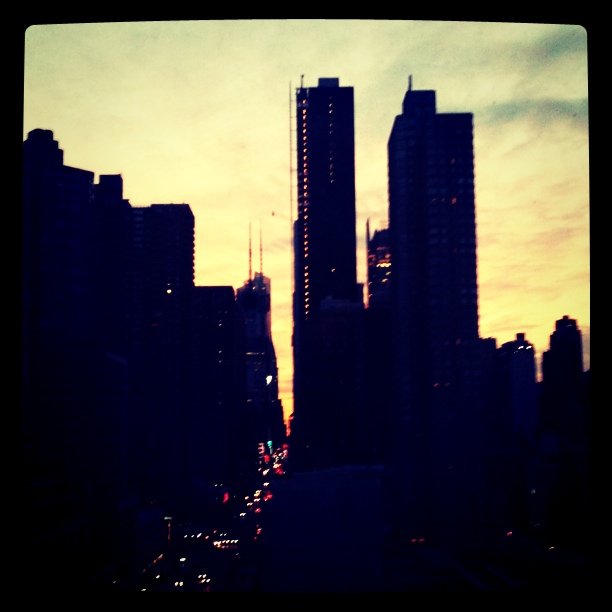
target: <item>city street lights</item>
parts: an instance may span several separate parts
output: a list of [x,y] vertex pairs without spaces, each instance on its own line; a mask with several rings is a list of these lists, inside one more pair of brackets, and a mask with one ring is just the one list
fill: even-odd
[[164,519],[167,523],[167,540],[169,546],[171,544],[172,528],[172,520],[173,520],[172,516],[165,516]]

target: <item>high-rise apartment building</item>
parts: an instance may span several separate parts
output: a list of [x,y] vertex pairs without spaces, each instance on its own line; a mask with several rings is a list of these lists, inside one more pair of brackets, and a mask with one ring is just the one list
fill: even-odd
[[296,92],[296,115],[297,220],[294,225],[294,402],[294,418],[292,422],[294,459],[308,454],[310,463],[324,464],[342,462],[356,442],[349,432],[354,431],[353,417],[357,414],[358,391],[362,336],[362,288],[356,281],[354,109],[353,87],[340,86],[338,78],[320,78],[317,87],[299,87]]
[[437,113],[435,91],[412,89],[411,78],[401,113],[395,119],[388,144],[388,173],[391,254],[393,267],[392,300],[393,358],[395,394],[394,402],[395,466],[401,471],[397,478],[406,505],[399,504],[407,518],[407,529],[414,537],[437,528],[446,535],[459,532],[467,517],[478,517],[481,494],[476,458],[483,435],[481,384],[482,343],[478,336],[478,314],[473,136],[472,113]]

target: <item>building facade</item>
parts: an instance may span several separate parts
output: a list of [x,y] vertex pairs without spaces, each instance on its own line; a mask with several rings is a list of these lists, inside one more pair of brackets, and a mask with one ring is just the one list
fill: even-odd
[[271,281],[260,272],[256,272],[253,278],[248,279],[236,292],[237,307],[244,327],[244,349],[246,373],[246,412],[249,434],[253,448],[260,443],[270,444],[274,449],[280,447],[285,439],[285,432],[281,402],[278,396],[278,369],[271,328]]
[[[30,520],[26,530],[24,561],[50,557],[54,560],[40,581],[61,584],[67,574],[82,585],[112,560],[124,545],[127,532],[122,529],[130,521],[131,499],[128,455],[128,381],[126,327],[126,297],[127,267],[125,259],[129,221],[119,179],[111,190],[104,175],[96,185],[93,172],[65,165],[62,151],[50,130],[32,129],[23,145],[22,362],[22,415],[24,513]],[[80,562],[84,555],[91,555],[86,566]]]
[[583,372],[582,333],[576,320],[566,315],[555,322],[555,329],[551,335],[549,349],[542,355],[541,412],[539,480],[537,488],[541,511],[540,520],[553,537],[560,541],[586,551],[597,534],[593,531],[592,510],[592,460],[591,437],[592,433],[589,373]]
[[392,262],[388,227],[376,230],[371,235],[369,219],[366,226],[367,260],[367,287],[368,305],[365,315],[365,359],[366,417],[369,433],[368,462],[380,463],[385,461],[388,455],[390,437],[393,426],[391,419],[391,408],[393,400],[391,303]]
[[[362,287],[356,282],[354,110],[353,87],[340,86],[338,78],[320,78],[317,87],[299,87],[296,92],[297,219],[294,224],[294,413],[292,423],[292,451],[295,462],[307,465],[334,463],[348,459],[346,448],[340,451],[335,444],[353,448],[357,440],[346,441],[345,432],[355,430],[353,414],[358,414],[361,400],[355,390],[359,382],[347,379],[358,375],[364,364],[355,362],[363,355],[363,349],[347,353],[343,350],[362,344]],[[322,368],[322,362],[329,362],[333,366],[331,370]],[[318,357],[329,352],[329,360]],[[333,335],[338,333],[338,342],[333,343]],[[334,373],[335,367],[343,370]]]
[[466,531],[465,524],[479,521],[482,502],[482,486],[479,455],[482,447],[484,402],[482,397],[484,346],[478,336],[478,303],[473,140],[473,122],[471,113],[437,113],[435,90],[413,90],[411,80],[403,101],[402,114],[395,118],[388,144],[388,170],[390,237],[393,267],[392,304],[394,391],[395,459],[391,462],[396,468],[402,501],[398,506],[407,518],[399,520],[412,537],[421,537],[422,533],[436,533],[444,539]]

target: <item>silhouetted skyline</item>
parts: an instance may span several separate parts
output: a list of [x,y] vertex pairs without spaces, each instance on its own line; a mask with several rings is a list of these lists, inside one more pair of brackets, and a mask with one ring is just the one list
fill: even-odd
[[[103,160],[110,146],[127,166],[100,174],[65,162],[63,136],[51,122],[50,99],[27,94],[25,121],[41,121],[23,140],[23,232],[21,413],[25,574],[29,576],[40,559],[54,558],[37,583],[49,592],[64,589],[65,576],[84,591],[409,592],[518,591],[551,587],[587,589],[597,528],[592,519],[588,212],[587,135],[579,101],[565,104],[553,77],[561,66],[585,66],[584,33],[576,27],[490,24],[498,38],[459,45],[454,64],[468,51],[485,58],[473,80],[432,65],[424,88],[392,51],[367,53],[367,41],[384,45],[384,32],[421,32],[433,39],[483,32],[479,24],[425,24],[393,21],[362,32],[345,77],[343,55],[356,38],[323,21],[260,22],[266,32],[294,25],[285,50],[316,31],[331,36],[318,71],[288,84],[284,195],[276,124],[264,118],[277,109],[279,70],[296,61],[289,52],[264,64],[272,84],[248,85],[253,97],[217,99],[223,90],[205,70],[229,65],[205,60],[191,71],[190,87],[179,86],[192,55],[176,63],[178,78],[141,113],[158,119],[141,158],[124,147],[145,123],[125,116],[116,124],[112,114],[131,105],[104,105],[111,140],[98,146],[96,105],[86,98],[110,83],[99,69],[82,92],[82,117],[92,115],[92,134],[84,141],[77,120],[64,125],[79,159]],[[540,57],[548,69],[535,93],[558,92],[541,109],[538,100],[482,91],[479,78],[505,59],[484,54],[529,31],[523,58]],[[162,31],[154,24],[93,24],[70,26],[43,26],[28,30],[28,49],[92,44],[105,32],[147,48],[146,35]],[[178,42],[177,32],[237,35],[253,30],[239,22],[166,24],[168,36],[134,79],[132,93],[157,86],[138,82],[172,50],[207,46],[211,41]],[[33,52],[25,87],[58,92],[63,85],[47,80],[44,57]],[[152,196],[136,207],[124,186],[146,166]],[[375,146],[387,103],[397,92],[391,80],[403,83],[384,149]],[[547,111],[539,131],[516,119],[516,107]],[[538,200],[557,190],[556,206],[538,209],[539,230],[529,227]],[[248,277],[236,291],[229,277],[244,266],[248,223]],[[252,220],[259,221],[259,272],[253,272]],[[372,186],[384,160],[387,191],[382,202]],[[162,177],[150,145],[165,131],[167,146],[158,149],[165,171]],[[270,48],[260,39],[249,52],[266,58]],[[128,92],[116,78],[109,101]],[[180,130],[185,113],[195,122],[188,136]],[[209,102],[219,110],[213,122],[201,112]],[[198,225],[216,234],[210,243],[198,237]],[[292,361],[287,354],[287,320],[292,323]],[[192,139],[201,124],[210,126],[207,139]],[[106,44],[102,63],[122,48]],[[64,73],[69,80],[81,72],[77,62]],[[200,99],[199,114],[189,112],[193,95]],[[352,69],[357,57],[377,65]],[[549,345],[536,346],[544,324]],[[363,99],[350,78],[362,79]],[[577,69],[575,92],[585,86]],[[257,156],[248,148],[261,137]],[[356,121],[363,109],[371,121]]]
[[247,234],[247,219],[262,220],[267,247],[266,272],[274,281],[273,322],[279,369],[279,387],[287,418],[292,410],[290,215],[288,194],[296,189],[288,174],[289,100],[303,73],[308,84],[319,76],[336,75],[355,89],[357,279],[365,283],[365,221],[370,217],[373,229],[387,217],[386,140],[409,74],[414,74],[414,88],[437,90],[441,113],[467,109],[474,114],[477,167],[475,182],[478,217],[481,334],[508,341],[521,329],[527,333],[539,357],[547,345],[550,321],[568,312],[579,321],[583,330],[585,361],[588,367],[589,333],[588,147],[586,33],[579,26],[535,24],[348,20],[213,20],[209,21],[46,25],[28,28],[25,45],[24,134],[37,127],[51,128],[64,147],[69,165],[124,176],[126,196],[137,206],[156,201],[189,201],[196,219],[196,284],[239,286],[245,276],[242,254]]
[[[286,590],[261,562],[261,554],[281,538],[308,556],[320,554],[323,530],[304,542],[301,530],[287,532],[287,512],[311,520],[324,508],[302,506],[335,482],[332,504],[345,504],[345,497],[365,494],[359,479],[370,479],[366,517],[379,516],[366,548],[359,544],[351,562],[372,565],[374,575],[365,584],[343,574],[287,569],[291,584],[326,590],[418,590],[431,581],[440,563],[451,573],[438,582],[438,590],[539,588],[571,570],[573,586],[586,585],[592,538],[589,472],[590,374],[583,372],[580,329],[567,314],[557,321],[544,360],[544,378],[537,401],[533,347],[522,333],[495,352],[495,340],[469,336],[478,297],[465,298],[465,287],[475,283],[475,258],[468,248],[466,266],[451,265],[441,276],[437,256],[455,242],[469,245],[473,229],[473,203],[470,114],[436,116],[432,93],[408,90],[408,112],[398,117],[389,145],[391,258],[380,259],[394,270],[391,297],[365,310],[360,300],[334,297],[346,284],[328,281],[318,308],[298,322],[301,337],[296,345],[302,395],[289,444],[284,443],[270,320],[270,282],[259,272],[236,293],[228,286],[194,286],[194,217],[188,204],[158,204],[134,209],[124,197],[121,175],[102,175],[95,185],[92,172],[63,165],[63,153],[50,130],[33,130],[24,144],[24,289],[22,406],[25,518],[33,523],[24,535],[27,559],[44,558],[54,550],[54,564],[40,581],[49,591],[59,589],[66,573],[84,590],[229,591]],[[460,299],[468,306],[466,321],[453,309],[428,324],[422,302],[444,293],[443,306]],[[346,560],[353,543],[363,543],[352,511],[348,521],[330,523],[346,540],[334,554]],[[262,504],[281,494],[280,507],[265,523],[272,539],[260,545]],[[415,257],[402,259],[407,221],[414,231],[409,244]],[[213,549],[236,551],[233,570]],[[398,575],[387,568],[418,561],[410,573]],[[326,172],[311,187],[316,194],[334,175]],[[298,486],[276,482],[286,474],[287,462]],[[563,568],[551,553],[560,544],[566,553]],[[326,234],[313,241],[325,258]],[[466,563],[485,573],[484,580],[466,572]],[[434,214],[421,214],[434,203],[443,207]],[[202,537],[204,541],[178,545],[175,541]],[[420,546],[429,550],[429,562],[419,557]],[[414,221],[428,219],[430,232]],[[515,539],[508,551],[501,538]],[[309,157],[315,167],[322,157]],[[419,343],[405,340],[419,334]]]

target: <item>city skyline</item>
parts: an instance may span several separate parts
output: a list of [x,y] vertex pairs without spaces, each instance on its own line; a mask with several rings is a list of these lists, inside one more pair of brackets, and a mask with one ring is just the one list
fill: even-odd
[[[248,220],[262,221],[265,274],[275,283],[272,298],[273,336],[278,356],[280,393],[287,417],[292,413],[290,207],[295,208],[295,177],[289,181],[289,102],[303,72],[305,86],[314,86],[318,77],[336,77],[355,90],[358,282],[365,282],[365,219],[372,219],[372,231],[387,223],[386,143],[410,73],[417,88],[438,90],[441,113],[467,110],[474,113],[480,336],[494,336],[502,344],[524,331],[538,352],[538,370],[553,322],[566,314],[577,320],[583,333],[585,369],[589,367],[589,329],[588,140],[586,74],[586,33],[578,26],[433,22],[277,21],[123,23],[34,26],[26,32],[24,134],[37,127],[53,130],[71,166],[93,168],[101,174],[122,173],[126,196],[136,207],[162,201],[189,202],[196,218],[196,284],[240,286],[247,269]],[[294,53],[277,53],[286,43]]]

